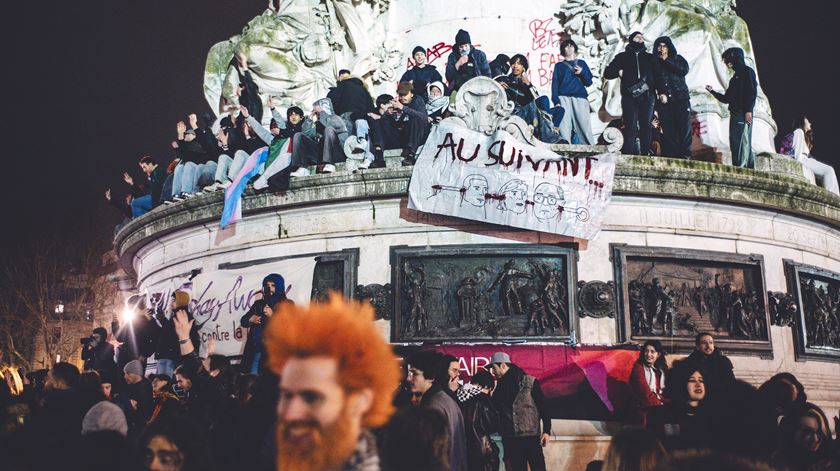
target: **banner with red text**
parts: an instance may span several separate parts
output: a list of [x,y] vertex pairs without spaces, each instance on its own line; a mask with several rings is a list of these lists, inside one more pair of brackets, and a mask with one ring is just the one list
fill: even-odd
[[261,299],[262,281],[265,276],[271,273],[277,273],[284,277],[287,290],[287,296],[296,303],[309,304],[314,269],[316,262],[315,257],[305,257],[288,259],[238,270],[222,270],[202,273],[191,280],[183,279],[173,279],[148,288],[149,305],[164,312],[169,316],[171,294],[176,290],[185,290],[191,294],[190,309],[194,316],[202,340],[201,355],[204,355],[204,344],[210,336],[216,340],[216,353],[229,356],[242,355],[247,337],[247,329],[240,328],[240,320],[256,300]]
[[639,350],[616,347],[545,345],[442,345],[432,348],[446,354],[450,354],[459,359],[462,380],[468,383],[470,377],[488,364],[493,353],[499,351],[509,354],[512,362],[540,381],[552,418],[600,420],[614,420],[620,418],[629,404],[630,392],[627,384],[633,364],[638,358]]
[[517,140],[507,132],[500,130],[489,136],[458,125],[444,122],[433,128],[415,164],[409,188],[409,208],[426,212],[592,240],[600,229],[612,194],[616,157],[611,154],[576,157],[566,157],[546,149],[538,148]]

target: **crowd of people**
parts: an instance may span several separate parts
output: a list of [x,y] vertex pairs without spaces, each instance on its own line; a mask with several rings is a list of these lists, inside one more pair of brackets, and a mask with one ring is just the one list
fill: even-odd
[[[426,49],[420,45],[413,49],[409,68],[401,77],[394,96],[385,93],[373,98],[365,82],[344,69],[339,72],[336,86],[324,97],[314,102],[308,115],[300,105],[287,107],[284,115],[269,96],[267,100],[271,115],[268,128],[263,126],[263,102],[244,55],[238,53],[232,62],[239,74],[238,104],[228,104],[221,116],[191,114],[176,125],[176,140],[171,141],[175,158],[160,160],[145,155],[139,162],[145,181],[137,183],[127,171],[122,177],[131,189],[122,197],[115,197],[109,188],[104,195],[128,220],[140,216],[156,206],[176,202],[201,193],[225,189],[234,181],[253,152],[267,146],[269,155],[249,181],[256,191],[285,192],[291,178],[309,176],[312,165],[321,173],[335,172],[337,163],[345,161],[348,152],[358,155],[361,169],[384,167],[385,150],[400,149],[403,165],[412,165],[433,124],[450,115],[449,108],[461,86],[474,77],[485,76],[498,81],[514,104],[514,114],[533,127],[536,138],[548,143],[597,144],[592,131],[588,88],[593,83],[589,64],[578,56],[578,45],[570,38],[560,44],[562,59],[554,65],[549,97],[541,96],[529,79],[527,56],[499,54],[493,61],[473,45],[469,32],[459,29],[442,76],[435,66],[427,63]],[[654,40],[652,53],[647,52],[645,36],[639,31],[629,34],[627,47],[606,66],[603,78],[620,80],[622,118],[610,124],[624,132],[624,154],[655,155],[687,159],[691,157],[692,119],[689,89],[685,79],[690,67],[667,35]],[[754,168],[752,141],[753,111],[757,96],[756,72],[745,63],[743,49],[729,48],[721,58],[734,73],[724,93],[705,87],[715,98],[729,106],[732,165]],[[823,187],[838,194],[835,169],[812,158],[813,136],[810,123],[802,117],[783,141],[782,151],[813,171]],[[279,157],[291,139],[291,161]]]
[[[21,389],[8,369],[0,393],[0,441],[5,470],[71,469],[172,470],[253,469],[316,470],[536,471],[554,468],[543,452],[552,437],[552,420],[540,382],[503,351],[494,352],[487,366],[461,382],[459,358],[423,348],[401,359],[375,326],[372,306],[332,296],[329,301],[300,307],[284,297],[283,277],[269,275],[263,282],[263,297],[241,318],[241,325],[250,326],[245,356],[239,366],[215,352],[212,340],[200,346],[185,292],[174,293],[168,314],[155,319],[150,311],[126,325],[95,329],[84,342],[84,369],[62,361],[46,369],[24,374]],[[779,373],[757,388],[736,378],[731,361],[716,348],[712,334],[700,333],[693,353],[668,365],[661,343],[649,340],[642,347],[628,381],[628,411],[615,417],[629,427],[616,431],[603,460],[591,462],[586,469],[621,470],[689,469],[680,452],[695,452],[694,461],[734,460],[746,467],[729,469],[827,470],[840,465],[840,447],[822,410],[808,401],[804,386],[791,374]],[[158,354],[156,372],[147,375],[147,358]]]

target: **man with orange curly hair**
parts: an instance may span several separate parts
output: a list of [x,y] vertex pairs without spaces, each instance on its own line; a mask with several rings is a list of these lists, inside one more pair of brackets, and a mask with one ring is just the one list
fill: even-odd
[[281,305],[266,327],[265,344],[271,369],[281,376],[277,426],[277,469],[299,471],[379,471],[379,463],[375,440],[369,429],[384,425],[393,413],[392,396],[399,383],[398,361],[391,348],[373,324],[374,314],[371,305],[344,300],[334,294],[326,304],[313,303],[307,308],[291,305]]

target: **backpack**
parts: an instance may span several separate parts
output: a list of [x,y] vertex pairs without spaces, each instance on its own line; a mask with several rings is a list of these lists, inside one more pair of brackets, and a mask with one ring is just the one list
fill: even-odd
[[795,158],[793,144],[793,137],[794,135],[792,131],[784,137],[782,141],[780,146],[779,153],[791,157]]

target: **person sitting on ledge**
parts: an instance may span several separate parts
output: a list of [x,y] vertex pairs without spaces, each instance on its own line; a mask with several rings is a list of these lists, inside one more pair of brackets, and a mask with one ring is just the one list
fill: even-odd
[[539,93],[532,84],[527,74],[529,65],[526,57],[521,54],[516,54],[510,60],[510,74],[496,79],[505,90],[508,98],[514,103],[514,115],[518,116],[534,128],[534,136],[541,141],[548,143],[557,143],[560,139],[560,135],[548,117],[542,113],[537,104]]
[[388,119],[379,119],[374,122],[371,138],[376,152],[391,149],[402,148],[403,165],[407,166],[415,164],[415,154],[419,146],[424,143],[429,131],[427,110],[424,100],[415,94],[413,85],[408,82],[402,82],[398,87],[397,92],[398,98],[391,103],[393,112]]
[[200,169],[199,166],[207,162],[207,154],[200,144],[196,139],[196,132],[192,129],[188,129],[183,121],[177,123],[177,131],[178,137],[177,141],[173,143],[179,162],[174,172],[173,183],[173,199],[180,200],[193,196],[196,191],[196,185]]
[[445,89],[443,85],[439,80],[428,84],[428,95],[429,99],[426,106],[428,115],[428,120],[430,124],[435,124],[439,122],[450,114],[448,110],[450,104],[449,97],[445,96],[443,92]]
[[322,165],[320,173],[331,173],[335,171],[335,163],[341,162],[345,160],[343,145],[349,134],[349,127],[344,119],[334,113],[332,103],[329,98],[322,98],[313,103],[313,110],[309,118],[314,125],[310,128],[294,134],[292,144],[291,167],[300,167],[291,173],[291,177],[299,177],[308,176],[310,172],[305,165]]
[[368,168],[385,168],[384,152],[381,144],[377,144],[377,142],[372,142],[378,139],[376,136],[381,132],[377,129],[373,130],[379,126],[378,120],[383,119],[394,119],[395,115],[393,108],[394,97],[388,94],[381,94],[376,99],[375,104],[376,108],[375,112],[368,113],[368,118],[371,129],[371,142],[374,159]]
[[840,189],[834,168],[811,157],[813,145],[813,132],[812,125],[809,119],[803,115],[796,119],[793,124],[793,131],[784,138],[781,146],[780,153],[792,157],[814,173],[822,187],[831,192],[840,195]]
[[369,126],[366,114],[374,111],[374,101],[363,81],[357,77],[353,77],[348,69],[339,72],[338,82],[334,88],[333,86],[327,95],[334,107],[335,114],[340,116],[352,125],[356,142],[352,149],[353,154],[365,154],[361,167],[368,168],[374,159],[369,150]]

